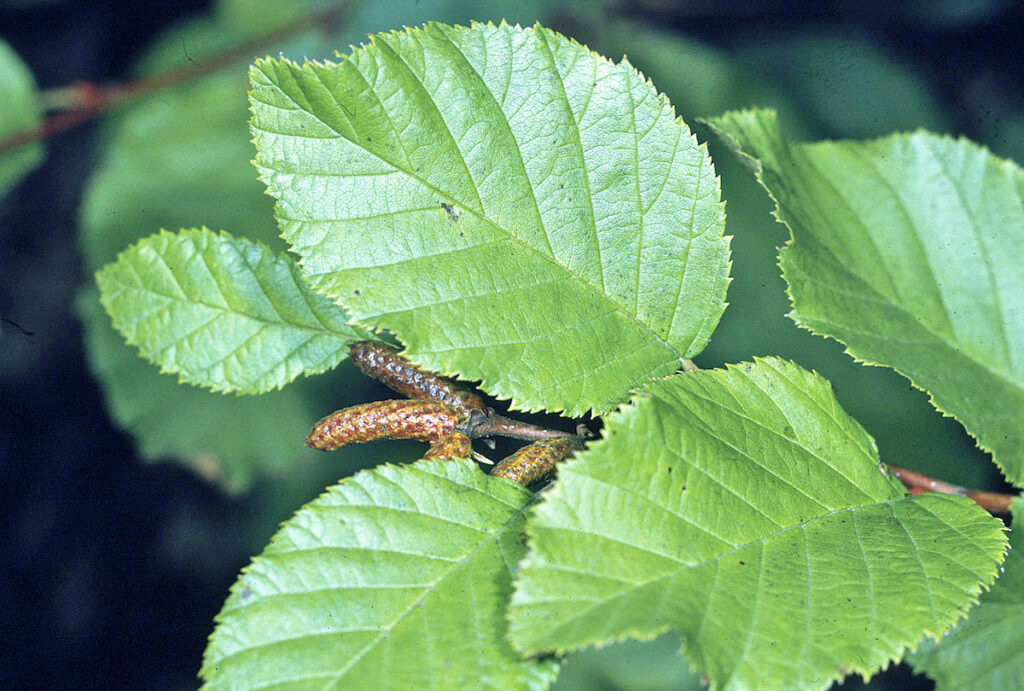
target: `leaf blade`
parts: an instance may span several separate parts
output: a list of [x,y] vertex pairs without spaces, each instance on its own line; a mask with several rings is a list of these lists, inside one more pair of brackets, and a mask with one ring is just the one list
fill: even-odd
[[[614,65],[550,31],[478,24],[470,29],[431,24],[423,28],[372,37],[370,45],[336,65],[262,60],[252,70],[253,129],[261,178],[276,199],[283,234],[302,258],[303,272],[314,287],[346,304],[360,322],[394,331],[406,342],[410,357],[428,369],[484,380],[484,389],[523,408],[580,412],[611,409],[634,385],[675,370],[681,359],[700,351],[723,310],[729,259],[716,178],[706,153],[662,99],[625,63]],[[408,284],[426,287],[410,295]]]
[[276,256],[264,245],[203,229],[190,229],[174,234],[165,232],[139,241],[97,274],[102,303],[129,344],[139,347],[141,354],[166,372],[178,373],[183,380],[221,392],[260,393],[281,387],[301,374],[316,374],[331,368],[346,357],[349,343],[373,337],[368,331],[347,325],[347,312],[306,288],[293,263],[284,255]]
[[525,548],[518,537],[533,494],[509,483],[489,479],[469,461],[423,461],[403,467],[385,465],[344,480],[296,514],[240,577],[224,607],[206,653],[202,673],[209,688],[240,688],[301,680],[350,686],[457,688],[483,684],[489,688],[545,688],[554,676],[554,664],[520,660],[504,640],[504,602],[511,585],[511,570]]
[[[783,360],[768,359],[722,371],[694,372],[651,383],[634,404],[607,419],[605,438],[560,469],[559,483],[530,518],[531,550],[520,568],[510,610],[510,638],[524,652],[571,649],[626,637],[649,638],[670,627],[683,633],[685,657],[718,687],[798,685],[821,689],[847,672],[870,674],[928,633],[940,633],[951,625],[992,578],[1005,545],[1000,523],[968,501],[941,496],[907,499],[903,488],[880,471],[873,441],[858,424],[841,411],[826,381]],[[950,548],[949,554],[931,553],[932,543]]]
[[[29,68],[6,41],[0,39],[0,93],[5,94],[0,106],[0,139],[23,131],[39,125],[43,121],[37,99],[36,86]],[[27,143],[0,156],[0,198],[4,195],[26,175],[39,164],[43,157],[43,145],[38,141]]]
[[1024,381],[1020,375],[1024,352],[1024,273],[1015,259],[1024,249],[1024,173],[1011,162],[1001,161],[966,140],[954,140],[923,132],[866,142],[823,142],[805,145],[786,142],[772,113],[763,111],[729,113],[711,123],[749,165],[777,203],[776,217],[790,228],[792,237],[779,256],[794,307],[791,317],[802,327],[843,342],[855,359],[892,367],[930,394],[934,407],[958,419],[1013,483],[1024,484],[1024,437],[1017,422],[1024,405]]

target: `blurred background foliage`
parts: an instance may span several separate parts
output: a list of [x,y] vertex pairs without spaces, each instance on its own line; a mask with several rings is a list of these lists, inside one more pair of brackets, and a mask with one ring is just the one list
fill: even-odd
[[[0,677],[4,687],[193,688],[205,637],[235,575],[284,519],[334,481],[366,465],[417,458],[423,449],[412,443],[384,443],[326,456],[305,449],[300,442],[312,421],[338,407],[390,395],[348,365],[260,397],[222,396],[179,384],[144,361],[113,331],[98,302],[91,275],[131,242],[159,230],[203,225],[259,239],[282,251],[267,198],[252,169],[245,93],[247,60],[132,103],[78,129],[0,157],[0,452],[4,483],[2,553],[9,556],[0,594],[8,609]],[[624,55],[669,97],[702,142],[709,136],[696,118],[751,105],[775,107],[790,135],[798,139],[865,138],[920,128],[970,137],[1004,156],[1024,161],[1024,80],[1020,80],[1022,11],[1009,0],[958,0],[855,3],[841,11],[811,3],[507,0],[367,0],[348,3],[335,19],[263,47],[258,53],[325,59],[376,32],[431,20],[542,22],[617,60]],[[715,140],[708,142],[722,181],[734,253],[730,304],[709,348],[695,360],[704,368],[776,353],[819,371],[833,382],[842,405],[877,439],[883,459],[962,484],[999,490],[1000,475],[955,421],[938,415],[922,393],[889,369],[859,366],[835,343],[799,330],[785,316],[789,306],[775,260],[787,231],[772,220],[768,198]],[[75,82],[114,83],[187,65],[333,4],[323,1],[226,0],[186,4],[0,0],[0,137],[39,122],[41,108],[59,106],[61,88]],[[569,656],[557,686],[561,689],[679,689],[701,685],[678,654],[679,638],[667,634],[651,642],[628,642]],[[898,666],[869,682],[876,688],[929,687],[929,681]]]

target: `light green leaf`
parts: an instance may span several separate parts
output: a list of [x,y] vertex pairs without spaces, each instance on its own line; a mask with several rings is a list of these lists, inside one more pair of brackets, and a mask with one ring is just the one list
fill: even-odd
[[[33,76],[26,65],[6,42],[0,39],[0,134],[0,139],[38,125],[42,120],[36,97],[36,88]],[[43,147],[38,141],[0,155],[0,198],[42,161]]]
[[525,508],[532,503],[532,493],[511,483],[485,476],[472,461],[423,461],[404,467],[385,465],[360,473],[331,488],[285,524],[264,552],[243,571],[218,617],[218,624],[207,649],[201,674],[211,688],[294,688],[455,689],[472,688],[505,689],[546,688],[554,676],[555,664],[520,659],[505,640],[504,607],[511,589],[512,570],[525,550],[522,537]]
[[1024,688],[1024,536],[1024,500],[1018,499],[1013,506],[1013,531],[1010,538],[1011,548],[1001,569],[1002,573],[992,589],[981,597],[979,604],[970,611],[969,617],[937,643],[929,641],[907,659],[916,670],[927,674],[935,680],[940,690],[962,690],[1017,689]]
[[137,242],[96,275],[103,305],[128,343],[139,347],[141,354],[166,372],[178,373],[183,381],[223,392],[259,393],[279,388],[302,374],[320,373],[337,365],[347,355],[349,343],[374,337],[369,331],[346,325],[348,316],[344,309],[311,291],[302,280],[293,261],[285,255],[276,256],[264,245],[203,229],[191,229],[172,234],[166,231]]
[[999,160],[973,143],[921,132],[866,142],[793,143],[782,138],[775,115],[767,110],[730,113],[712,122],[751,167],[777,203],[776,216],[791,229],[792,238],[779,257],[795,308],[790,316],[805,329],[841,340],[856,359],[893,367],[931,395],[935,407],[957,418],[993,457],[1010,481],[1024,485],[1024,314],[1024,192],[1024,173],[1011,162]]
[[723,370],[698,371],[653,382],[636,400],[606,420],[604,439],[560,469],[558,483],[530,519],[531,550],[520,568],[510,610],[510,640],[526,652],[563,651],[629,636],[649,638],[670,627],[683,634],[685,657],[718,688],[824,688],[848,672],[869,675],[929,634],[942,635],[993,580],[1006,543],[1001,523],[967,499],[942,495],[908,498],[904,487],[882,473],[873,440],[837,403],[827,381],[785,360],[768,359]]
[[484,389],[522,409],[545,409],[577,415],[589,410],[607,411],[645,380],[667,374],[703,348],[723,309],[729,262],[718,185],[709,157],[665,100],[626,62],[616,65],[547,29],[484,25],[469,28],[430,24],[421,29],[378,35],[338,65],[261,59],[251,71],[253,122],[259,173],[278,202],[277,215],[284,235],[301,257],[303,272],[312,285],[350,308],[361,323],[394,331],[407,345],[410,358],[431,370],[482,380]]

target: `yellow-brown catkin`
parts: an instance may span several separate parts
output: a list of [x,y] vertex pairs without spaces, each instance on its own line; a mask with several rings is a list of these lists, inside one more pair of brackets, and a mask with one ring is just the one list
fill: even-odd
[[582,443],[577,436],[565,436],[537,441],[521,448],[497,464],[489,474],[506,478],[523,486],[527,486],[537,481],[553,475],[556,470],[556,465],[576,450],[582,447]]
[[425,372],[399,355],[395,349],[383,343],[372,341],[354,342],[350,347],[350,355],[354,363],[366,374],[384,383],[397,392],[412,398],[431,400],[446,404],[467,413],[473,410],[479,410],[486,413],[487,409],[482,399],[473,393],[436,374]]
[[307,446],[323,450],[333,450],[348,444],[365,442],[380,439],[412,439],[424,441],[436,441],[452,435],[462,416],[460,412],[452,407],[432,400],[386,400],[354,406],[337,411],[319,420],[313,427],[306,439]]
[[430,447],[423,458],[454,459],[469,458],[472,454],[472,448],[470,438],[464,433],[457,431],[450,435],[431,442]]

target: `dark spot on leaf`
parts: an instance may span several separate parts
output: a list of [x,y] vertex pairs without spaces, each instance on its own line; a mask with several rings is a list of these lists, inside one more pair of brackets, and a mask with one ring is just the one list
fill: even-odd
[[740,560],[739,559],[738,564],[742,566],[746,564],[745,561]]
[[449,217],[450,223],[457,223],[459,220],[461,215],[456,207],[452,205],[446,204],[442,202],[440,205],[442,209],[446,212]]
[[247,599],[251,597],[252,593],[251,589],[247,586],[245,587],[244,587],[241,593],[241,597],[243,600]]
[[361,295],[361,291],[357,289],[353,291],[356,296],[357,296]]

